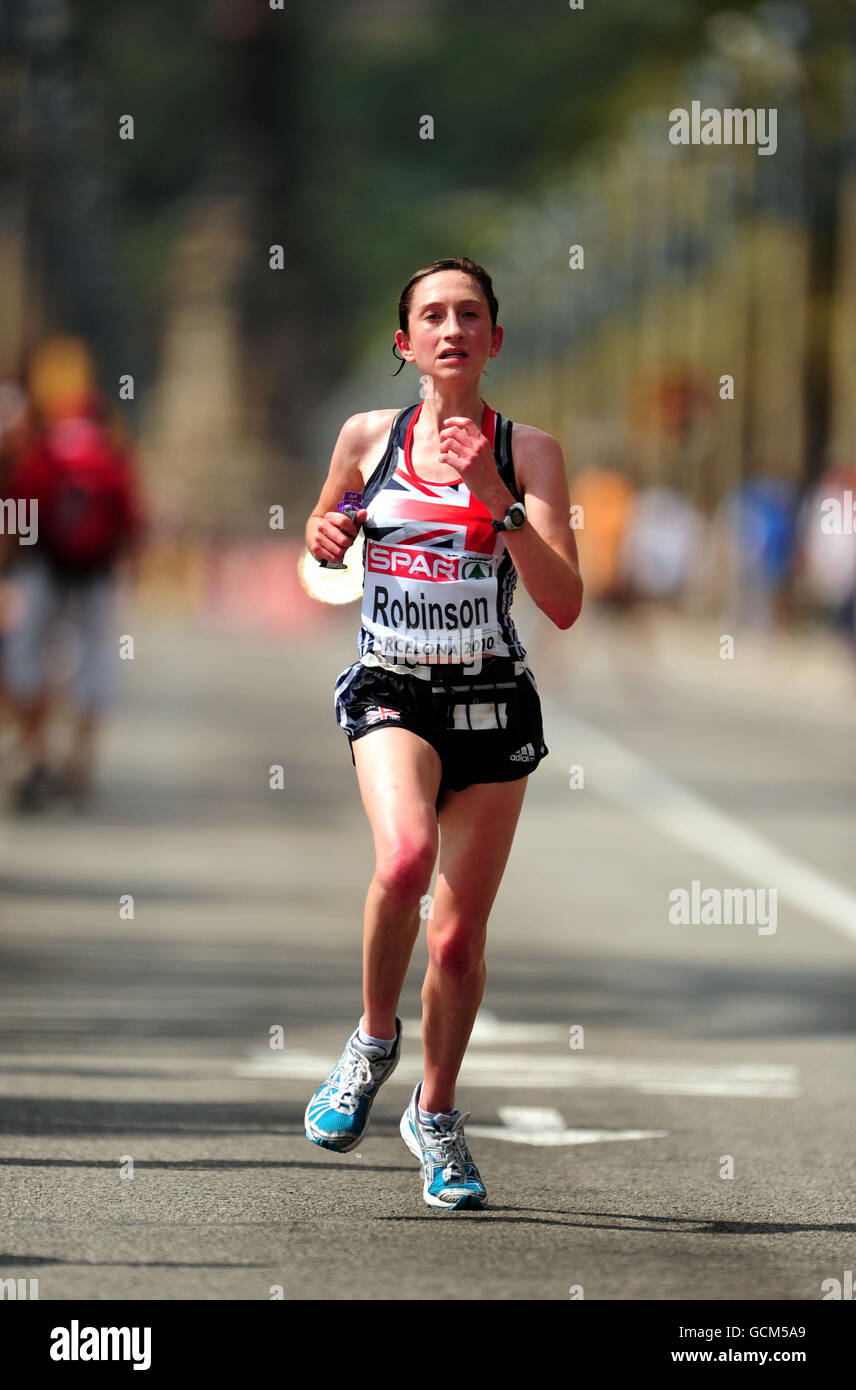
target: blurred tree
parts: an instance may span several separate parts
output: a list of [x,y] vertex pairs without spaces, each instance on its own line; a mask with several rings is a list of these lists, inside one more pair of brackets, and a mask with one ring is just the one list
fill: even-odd
[[[412,269],[429,258],[469,250],[479,231],[515,197],[566,171],[598,140],[620,130],[644,91],[666,91],[675,66],[702,48],[704,20],[719,8],[715,0],[660,0],[653,8],[625,0],[574,11],[551,0],[532,0],[523,13],[516,0],[422,1],[292,0],[275,10],[264,0],[74,0],[62,62],[86,108],[86,130],[56,107],[46,86],[39,89],[45,105],[35,124],[51,121],[56,158],[34,171],[32,246],[38,247],[43,226],[74,222],[65,203],[75,183],[114,213],[82,216],[61,261],[66,294],[75,281],[78,295],[66,310],[108,327],[130,317],[130,350],[143,391],[155,373],[165,295],[164,266],[188,196],[201,187],[239,193],[251,209],[250,234],[238,286],[245,351],[246,397],[260,427],[300,455],[308,417],[366,343],[382,312],[394,330],[396,294]],[[118,285],[92,269],[114,242],[121,278]],[[285,246],[285,271],[271,272],[266,249],[274,242]],[[123,112],[135,115],[135,140],[118,141],[117,124]],[[43,16],[61,0],[5,0]],[[21,29],[7,41],[19,61],[30,61]],[[434,141],[419,139],[419,117],[428,113],[436,122]],[[752,0],[731,0],[730,9],[748,9]],[[95,239],[85,246],[86,224]]]
[[856,113],[853,101],[853,83],[856,72],[856,16],[848,0],[825,0],[821,5],[800,4],[804,19],[803,55],[806,78],[803,102],[806,135],[805,184],[809,244],[809,335],[805,383],[806,436],[804,477],[807,486],[816,480],[830,461],[827,456],[831,430],[833,367],[833,309],[841,265],[842,197],[852,140],[852,122]]

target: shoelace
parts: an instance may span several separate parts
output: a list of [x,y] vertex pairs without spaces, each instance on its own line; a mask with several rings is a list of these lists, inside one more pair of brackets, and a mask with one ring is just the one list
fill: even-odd
[[360,1099],[359,1091],[364,1086],[372,1084],[373,1078],[369,1058],[351,1048],[347,1060],[340,1069],[339,1078],[333,1085],[338,1093],[332,1099],[333,1108],[342,1113],[353,1114]]
[[428,1136],[427,1148],[431,1151],[437,1149],[439,1158],[443,1163],[442,1176],[445,1183],[453,1181],[464,1181],[466,1177],[465,1171],[469,1158],[462,1129],[464,1121],[469,1118],[470,1112],[463,1112],[448,1130],[437,1130],[433,1128],[422,1127],[423,1134]]

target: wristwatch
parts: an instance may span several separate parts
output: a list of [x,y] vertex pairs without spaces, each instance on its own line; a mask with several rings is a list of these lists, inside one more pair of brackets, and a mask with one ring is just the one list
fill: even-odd
[[492,519],[491,524],[495,531],[517,529],[523,525],[527,518],[525,508],[522,502],[514,502],[509,507],[503,519],[499,521]]

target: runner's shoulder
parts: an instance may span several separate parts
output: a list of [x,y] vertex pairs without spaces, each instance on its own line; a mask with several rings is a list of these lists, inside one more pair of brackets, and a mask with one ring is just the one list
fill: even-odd
[[558,440],[551,434],[535,426],[515,421],[513,425],[513,439],[515,447],[522,447],[528,453],[550,452],[561,447]]
[[512,440],[512,451],[518,480],[525,485],[527,471],[533,467],[564,466],[564,458],[561,445],[556,437],[537,427],[515,421],[513,425]]
[[367,466],[372,468],[377,464],[380,454],[386,444],[392,424],[400,408],[370,410],[354,414],[345,421],[340,437],[347,442],[354,463],[362,470]]
[[345,422],[342,429],[357,448],[362,445],[368,446],[374,443],[379,435],[388,436],[393,421],[398,413],[399,408],[371,410],[357,413],[349,417]]

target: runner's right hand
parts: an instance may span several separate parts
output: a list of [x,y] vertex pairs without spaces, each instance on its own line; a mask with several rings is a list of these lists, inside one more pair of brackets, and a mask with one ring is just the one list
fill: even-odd
[[323,517],[315,518],[315,525],[308,548],[315,559],[340,563],[357,536],[359,527],[367,518],[367,508],[361,508],[356,514],[355,522],[351,522],[347,516],[337,511],[329,511]]

